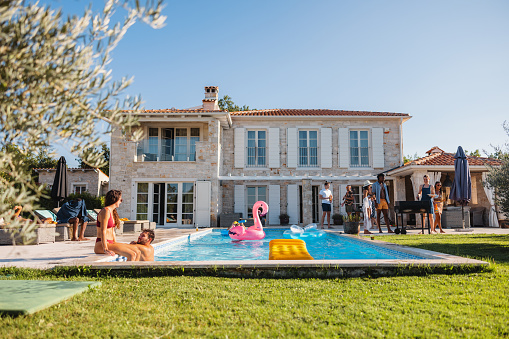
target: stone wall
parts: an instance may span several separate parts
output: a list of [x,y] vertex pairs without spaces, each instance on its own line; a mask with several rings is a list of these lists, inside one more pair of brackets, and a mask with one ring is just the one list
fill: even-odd
[[135,187],[135,182],[202,181],[211,181],[211,224],[215,225],[221,199],[219,195],[219,181],[218,176],[220,165],[220,156],[219,137],[222,129],[218,120],[211,120],[200,124],[202,131],[202,140],[196,143],[196,161],[184,161],[180,162],[164,161],[136,161],[136,143],[126,140],[120,131],[113,131],[111,139],[111,174],[110,188],[123,190],[124,203],[119,208],[119,214],[133,218],[135,217],[134,208],[136,204]]
[[[80,185],[85,184],[89,193],[96,196],[105,195],[104,190],[108,188],[109,177],[99,170],[91,169],[87,169],[69,168],[67,172],[68,190],[69,194],[73,193],[73,185],[76,184]],[[41,169],[37,170],[39,175],[39,184],[53,185],[56,169]]]

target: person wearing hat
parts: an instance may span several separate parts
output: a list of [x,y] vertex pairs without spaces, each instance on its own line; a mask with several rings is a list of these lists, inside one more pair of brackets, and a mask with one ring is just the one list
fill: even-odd
[[383,212],[385,222],[389,233],[395,233],[391,230],[390,226],[388,213],[389,203],[390,203],[388,191],[386,184],[384,183],[385,179],[385,175],[381,172],[377,177],[377,181],[371,186],[376,196],[375,205],[377,212],[377,221],[379,233],[383,233],[381,227],[380,219]]
[[368,181],[364,183],[363,188],[363,203],[362,207],[364,218],[364,234],[372,234],[369,230],[371,227],[371,206],[369,194],[369,189],[371,185],[372,184]]

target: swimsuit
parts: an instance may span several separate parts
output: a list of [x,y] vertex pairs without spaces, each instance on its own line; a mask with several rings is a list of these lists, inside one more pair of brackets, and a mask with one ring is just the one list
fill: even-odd
[[[110,214],[110,219],[108,221],[107,227],[108,229],[113,228],[115,227],[115,223],[112,216]],[[101,225],[100,221],[98,219],[97,221],[97,227],[100,227]],[[112,240],[108,240],[107,238],[107,242],[111,244],[115,242]],[[98,237],[96,240],[96,242],[100,242],[101,240],[102,239]]]
[[[107,243],[112,244],[115,242],[112,240],[107,239]],[[96,241],[96,243],[101,241],[101,238],[97,238]]]
[[[113,228],[115,227],[115,223],[112,216],[110,214],[110,220],[109,218],[107,226],[108,230],[109,228]],[[97,227],[100,227],[101,225],[100,221],[98,219],[97,221]]]

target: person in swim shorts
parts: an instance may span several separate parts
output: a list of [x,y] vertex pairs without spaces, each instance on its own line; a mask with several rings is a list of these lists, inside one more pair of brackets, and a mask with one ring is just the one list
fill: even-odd
[[389,233],[395,233],[391,229],[390,225],[388,212],[389,206],[390,201],[387,187],[385,183],[385,175],[381,172],[377,177],[377,181],[372,185],[372,189],[374,193],[376,198],[375,202],[375,206],[377,211],[377,222],[379,233],[383,233],[381,228],[381,224],[380,222],[381,218],[381,214],[383,213],[384,219]]

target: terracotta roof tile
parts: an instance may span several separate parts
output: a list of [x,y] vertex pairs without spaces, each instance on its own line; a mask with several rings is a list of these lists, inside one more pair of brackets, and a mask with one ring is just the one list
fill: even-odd
[[[455,153],[444,153],[432,153],[429,155],[406,163],[403,167],[412,165],[425,166],[454,166],[454,157]],[[467,159],[470,166],[478,166],[489,165],[496,166],[501,165],[501,161],[497,159],[492,158],[480,157],[467,156]]]
[[[133,110],[125,110],[122,112],[145,113],[162,113],[166,114],[171,113],[183,113],[204,112],[211,112],[210,110],[204,110],[203,108],[193,109],[181,109],[172,108],[168,109],[152,109],[135,111]],[[225,112],[227,111],[219,110],[214,110],[213,112]]]
[[335,110],[321,109],[265,109],[263,110],[239,111],[235,112],[231,112],[231,117],[242,116],[362,116],[371,117],[375,116],[394,117],[410,117],[409,114],[398,113],[380,112],[356,111]]

